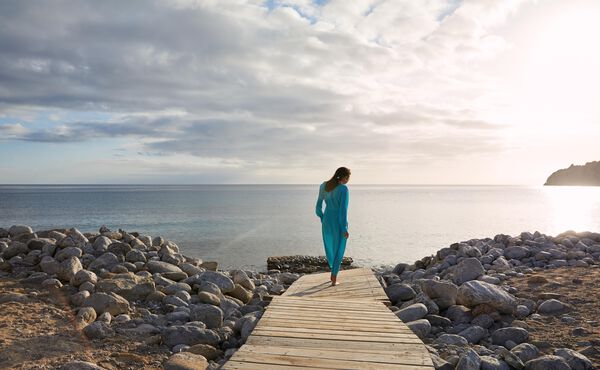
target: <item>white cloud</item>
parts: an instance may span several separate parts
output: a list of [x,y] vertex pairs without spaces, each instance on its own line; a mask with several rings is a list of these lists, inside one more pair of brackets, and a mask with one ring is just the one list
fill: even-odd
[[[330,0],[321,5],[309,0],[276,0],[270,10],[263,1],[176,1],[145,2],[48,2],[34,5],[24,2],[5,4],[0,15],[0,42],[3,46],[0,61],[0,113],[22,108],[110,112],[112,119],[105,121],[67,121],[57,129],[13,129],[12,138],[33,141],[75,142],[100,137],[126,136],[138,140],[140,153],[160,152],[178,159],[181,154],[209,164],[215,158],[237,164],[248,171],[268,168],[273,172],[287,168],[303,168],[319,162],[328,168],[336,158],[347,158],[357,164],[380,160],[401,165],[412,159],[420,163],[471,154],[474,148],[485,153],[497,151],[494,131],[503,128],[484,120],[480,98],[490,90],[488,78],[471,66],[494,57],[507,46],[493,28],[505,20],[523,1],[509,0],[464,1],[434,0],[416,2],[412,0],[366,1]],[[151,156],[143,164],[149,168],[159,160]],[[44,32],[30,32],[32,26]]]

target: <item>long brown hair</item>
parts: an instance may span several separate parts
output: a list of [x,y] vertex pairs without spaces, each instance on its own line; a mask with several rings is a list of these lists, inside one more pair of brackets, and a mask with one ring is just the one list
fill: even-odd
[[339,182],[342,178],[350,176],[351,173],[349,168],[344,167],[338,167],[331,179],[326,182],[325,189],[328,193],[329,192],[335,189],[339,183]]

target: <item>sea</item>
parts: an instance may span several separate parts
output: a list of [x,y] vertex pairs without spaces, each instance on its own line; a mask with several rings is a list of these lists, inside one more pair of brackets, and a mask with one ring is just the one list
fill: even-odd
[[[0,227],[7,228],[15,224],[31,225],[35,230],[76,227],[83,232],[94,232],[104,225],[113,230],[121,229],[154,237],[161,236],[178,244],[183,254],[217,262],[222,269],[236,268],[264,270],[268,256],[301,255],[324,255],[320,221],[315,212],[319,184],[304,185],[0,185]],[[526,231],[555,235],[568,230],[583,231],[600,231],[600,187],[460,186],[356,185],[349,183],[349,237],[345,255],[352,257],[358,266],[393,265],[400,262],[411,263],[453,243],[476,238],[494,237],[497,233],[516,235]]]

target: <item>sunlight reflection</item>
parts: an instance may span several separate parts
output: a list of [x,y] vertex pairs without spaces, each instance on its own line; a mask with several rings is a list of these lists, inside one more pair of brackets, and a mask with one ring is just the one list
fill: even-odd
[[560,233],[567,230],[584,231],[594,231],[599,226],[594,223],[592,215],[595,202],[600,196],[600,188],[596,187],[571,186],[557,187],[552,187],[544,187],[544,193],[549,199],[553,210],[551,227],[554,234]]

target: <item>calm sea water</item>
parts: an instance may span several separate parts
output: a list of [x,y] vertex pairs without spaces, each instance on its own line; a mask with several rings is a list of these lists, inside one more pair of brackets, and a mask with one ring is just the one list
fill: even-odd
[[[320,222],[314,212],[318,189],[316,185],[203,185],[181,186],[138,185],[68,186],[0,186],[0,227],[8,227],[13,224],[27,224],[38,230],[59,227],[76,227],[83,231],[97,231],[101,224],[115,230],[119,228],[153,236],[160,235],[177,243],[185,254],[219,262],[221,267],[265,268],[267,256],[301,254],[324,255],[320,230]],[[362,265],[393,264],[399,262],[412,262],[454,242],[475,238],[492,237],[497,233],[517,234],[523,231],[538,231],[553,235],[569,229],[600,231],[600,188],[590,187],[444,186],[349,185],[350,192],[349,213],[349,238],[346,253]]]

